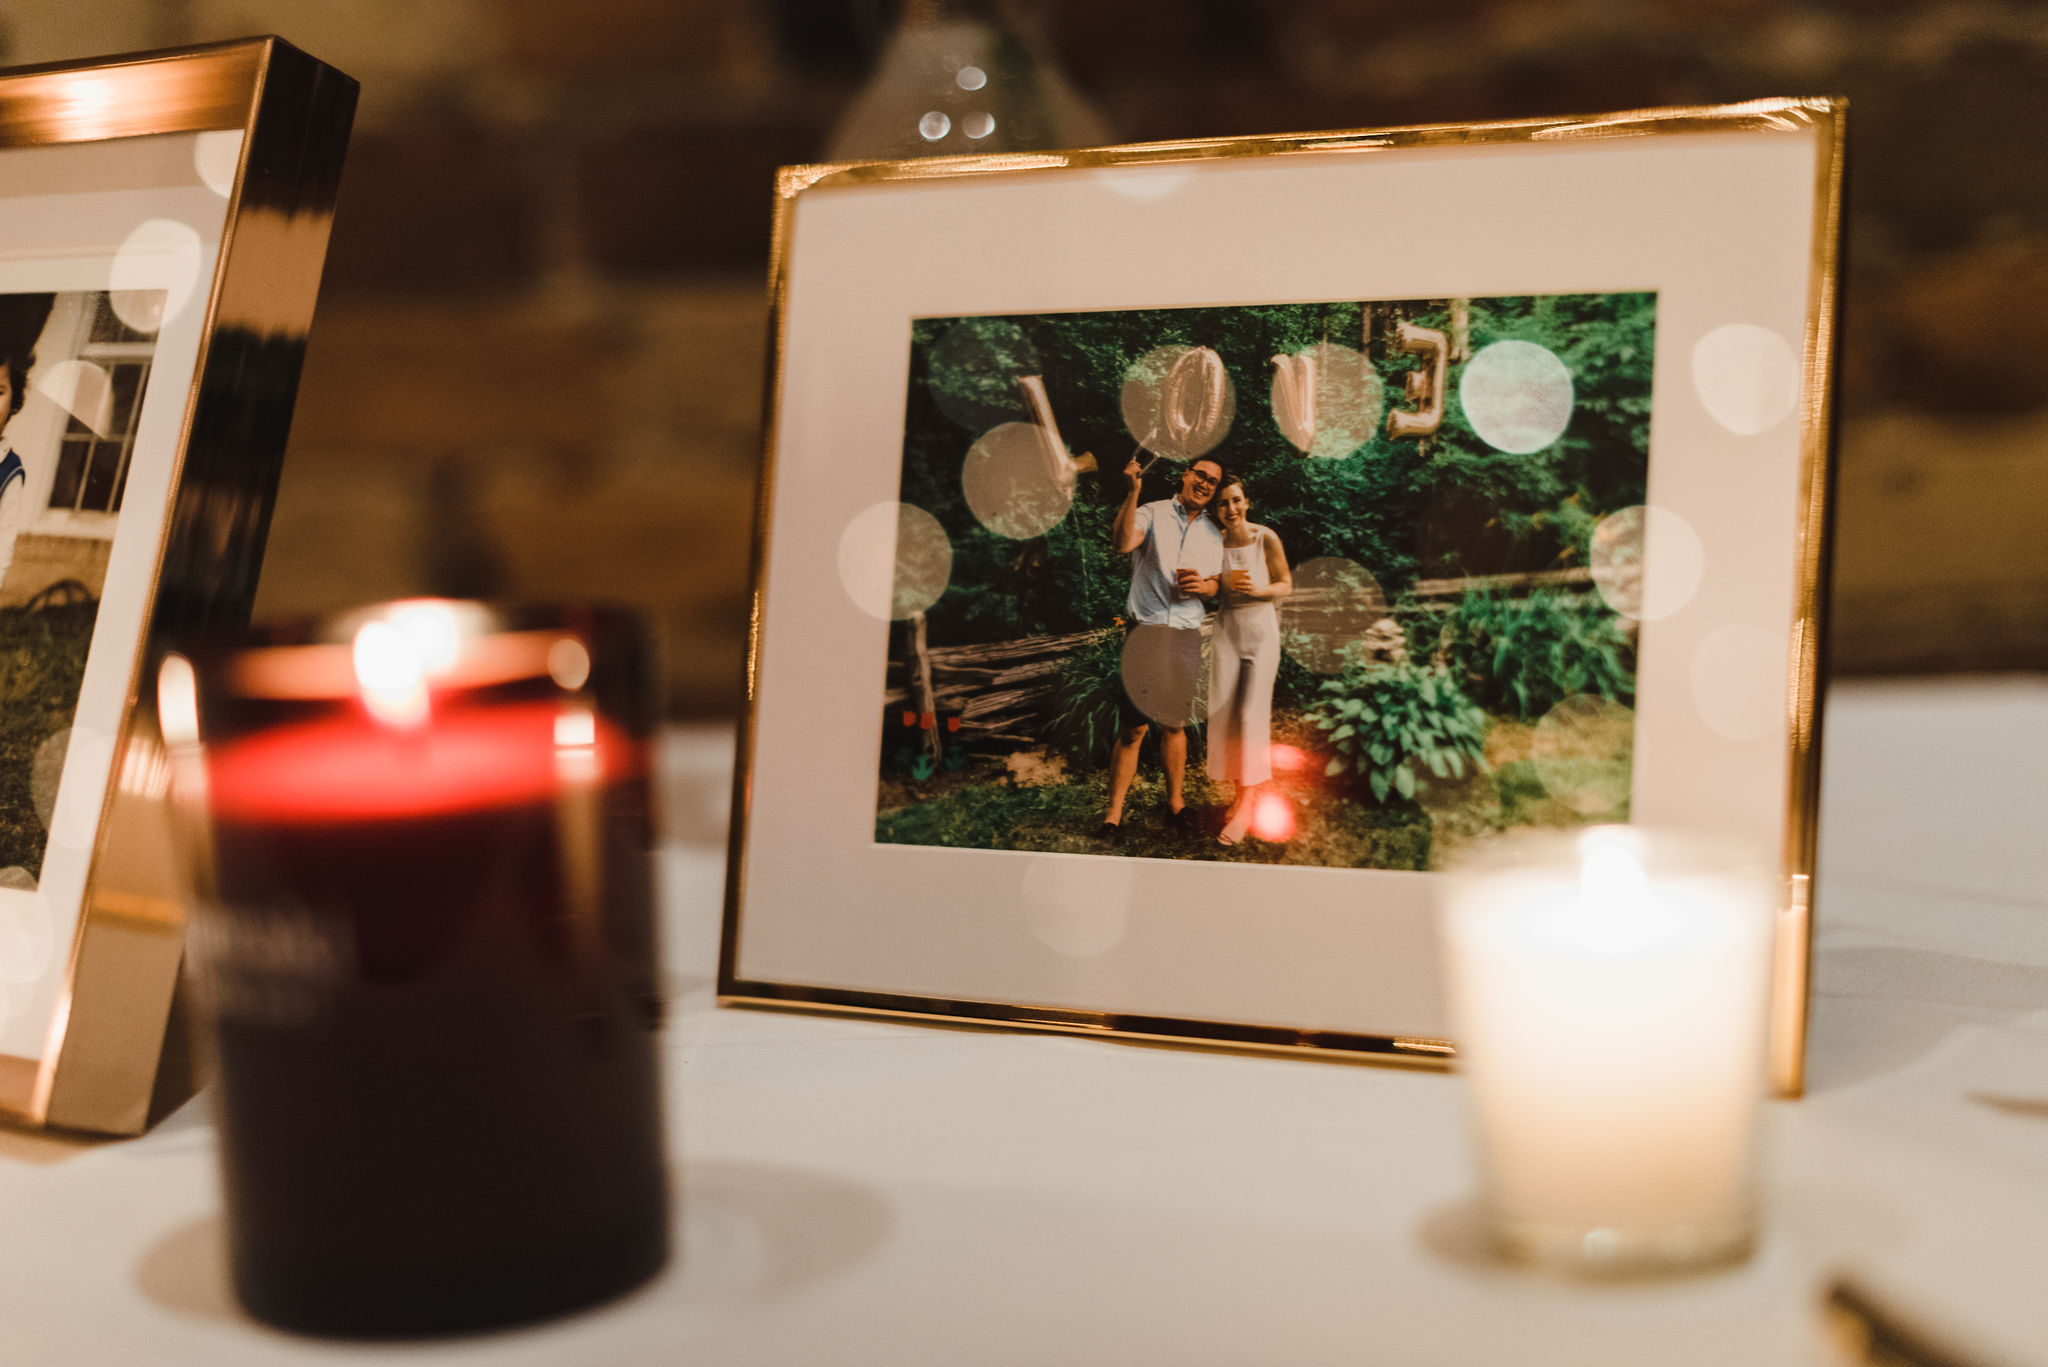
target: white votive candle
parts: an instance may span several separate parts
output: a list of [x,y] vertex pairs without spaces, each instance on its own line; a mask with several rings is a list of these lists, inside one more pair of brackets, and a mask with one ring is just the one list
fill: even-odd
[[1459,1068],[1466,1078],[1482,1168],[1482,1203],[1493,1232],[1509,1252],[1541,1261],[1594,1269],[1688,1264],[1738,1258],[1752,1246],[1755,1229],[1755,1136],[1764,1075],[1773,885],[1761,864],[1735,848],[1697,837],[1630,827],[1604,827],[1505,840],[1443,876],[1442,929]]

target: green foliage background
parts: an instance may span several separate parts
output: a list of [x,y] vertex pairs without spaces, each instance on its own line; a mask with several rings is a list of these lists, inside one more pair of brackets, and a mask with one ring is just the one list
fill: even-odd
[[1517,600],[1485,590],[1467,593],[1441,626],[1440,651],[1459,665],[1471,696],[1497,714],[1535,721],[1570,695],[1595,695],[1632,705],[1635,694],[1633,643],[1622,630],[1619,618],[1594,595],[1538,589]]
[[[1286,441],[1270,411],[1271,358],[1327,341],[1358,348],[1367,305],[1322,303],[915,320],[912,327],[901,500],[932,512],[952,538],[955,557],[950,589],[926,614],[935,645],[1099,628],[1123,613],[1129,581],[1127,559],[1109,551],[1109,526],[1124,488],[1121,471],[1137,445],[1121,419],[1120,396],[1125,373],[1147,350],[1166,345],[1205,345],[1219,352],[1235,388],[1235,422],[1214,455],[1247,480],[1253,519],[1277,530],[1294,565],[1319,556],[1340,556],[1363,564],[1393,602],[1418,579],[1584,565],[1592,527],[1605,515],[1645,500],[1655,314],[1653,293],[1477,298],[1469,303],[1471,350],[1508,338],[1535,342],[1554,352],[1573,373],[1574,405],[1569,427],[1553,445],[1529,456],[1499,452],[1475,435],[1457,400],[1462,363],[1450,366],[1444,424],[1428,439],[1389,439],[1384,426],[1347,457],[1310,460]],[[1068,517],[1042,537],[1012,542],[980,526],[965,503],[959,476],[967,451],[988,426],[1029,419],[1014,377],[1040,373],[1068,447],[1096,455],[1102,474],[1086,477]],[[1450,301],[1373,304],[1376,330],[1389,332],[1395,318],[1449,330]],[[1421,363],[1376,341],[1367,353],[1396,404],[1405,373]],[[1161,460],[1147,477],[1143,500],[1170,496],[1180,468]],[[945,406],[973,418],[973,429],[947,415]],[[977,364],[947,364],[964,349]]]

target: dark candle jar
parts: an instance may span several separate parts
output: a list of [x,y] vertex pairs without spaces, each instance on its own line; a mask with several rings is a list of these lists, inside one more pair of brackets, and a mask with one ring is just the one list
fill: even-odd
[[659,997],[652,912],[650,742],[656,712],[645,635],[626,614],[419,600],[198,646],[166,658],[158,677],[159,711],[190,838],[196,893],[188,958],[216,1057],[215,1101],[235,1289],[252,1315],[289,1329],[343,1335],[435,1334],[533,1319],[603,1300],[650,1277],[668,1256],[668,1190],[658,1078]]

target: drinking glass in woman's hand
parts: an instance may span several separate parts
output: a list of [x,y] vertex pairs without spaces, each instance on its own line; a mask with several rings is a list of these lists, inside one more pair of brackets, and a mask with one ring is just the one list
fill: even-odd
[[1228,572],[1226,578],[1226,587],[1232,595],[1251,597],[1255,588],[1250,571],[1233,569]]

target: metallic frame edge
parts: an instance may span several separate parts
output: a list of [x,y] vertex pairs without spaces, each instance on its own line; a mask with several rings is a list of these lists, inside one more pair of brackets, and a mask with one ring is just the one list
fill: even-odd
[[1125,1042],[1319,1059],[1357,1064],[1378,1064],[1430,1071],[1447,1071],[1453,1066],[1454,1050],[1449,1041],[1427,1038],[1374,1035],[1172,1017],[966,1000],[922,998],[908,995],[742,981],[717,995],[718,1004],[823,1015],[892,1020],[979,1030],[1053,1033]]
[[1799,555],[1787,685],[1788,755],[1787,809],[1782,853],[1783,895],[1774,939],[1769,1077],[1779,1096],[1803,1096],[1813,940],[1827,643],[1826,638],[1838,436],[1833,423],[1841,297],[1846,97],[1814,102],[1824,116],[1815,120],[1816,154],[1811,271],[1801,365]]

